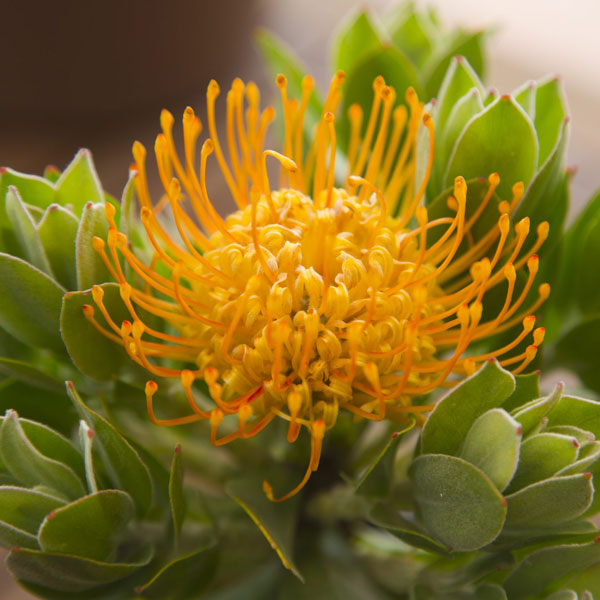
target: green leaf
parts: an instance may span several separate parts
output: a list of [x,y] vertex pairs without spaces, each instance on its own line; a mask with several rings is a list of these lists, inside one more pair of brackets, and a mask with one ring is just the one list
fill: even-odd
[[562,392],[564,388],[564,384],[560,381],[555,387],[552,393],[545,397],[532,401],[512,411],[511,416],[522,425],[523,435],[525,436],[540,424],[541,420],[556,407],[561,398]]
[[484,75],[484,68],[483,43],[485,36],[484,32],[471,33],[458,31],[448,43],[443,45],[439,50],[433,53],[423,68],[426,81],[425,88],[428,98],[437,96],[453,57],[463,56],[481,80]]
[[413,7],[408,4],[400,4],[395,15],[386,17],[385,21],[392,21],[388,29],[390,38],[393,44],[397,47],[418,67],[422,67],[432,51],[435,38],[437,33],[434,26],[425,14],[415,11]]
[[[52,429],[45,424],[19,417],[18,421],[25,435],[31,444],[42,454],[68,466],[77,474],[79,478],[83,479],[84,473],[82,458],[78,451],[72,445],[69,440]],[[0,426],[6,417],[0,416]]]
[[501,492],[512,479],[519,462],[519,451],[521,440],[521,426],[505,411],[497,408],[489,411],[480,416],[474,423],[467,434],[461,452],[460,457],[478,467],[487,475]]
[[447,547],[439,543],[419,530],[416,524],[412,523],[404,518],[399,511],[389,504],[378,504],[373,507],[368,516],[370,521],[376,525],[388,531],[409,545],[422,549],[428,552],[432,552],[446,556],[448,555],[448,551]]
[[31,535],[36,536],[40,525],[47,514],[65,504],[62,500],[39,491],[15,486],[0,486],[0,520]]
[[518,104],[509,96],[502,96],[487,107],[479,115],[472,119],[463,131],[454,148],[445,175],[445,186],[452,185],[456,176],[462,175],[467,180],[476,177],[487,177],[492,173],[497,172],[501,179],[498,189],[499,196],[510,199],[512,185],[522,181],[526,188],[534,175],[538,154],[538,146],[534,128],[528,116]]
[[[476,73],[468,62],[461,56],[456,56],[451,59],[450,64],[446,72],[438,95],[437,110],[435,117],[436,135],[438,131],[445,136],[446,125],[460,100],[464,99],[474,89],[479,91],[480,95],[480,100],[484,96],[485,90],[482,83]],[[452,148],[456,138],[453,138],[451,146]]]
[[0,453],[4,463],[12,474],[20,481],[29,486],[46,485],[69,498],[76,498],[86,493],[81,481],[70,467],[54,459],[44,455],[33,445],[24,432],[15,411],[8,411],[0,428]]
[[38,549],[39,547],[36,536],[1,520],[0,521],[0,546],[9,549],[16,548],[14,547],[25,548]]
[[108,225],[104,213],[104,203],[94,204],[90,202],[83,207],[82,215],[77,233],[75,245],[77,284],[77,289],[84,290],[89,288],[93,285],[112,280],[111,276],[102,260],[91,244],[94,236],[106,241],[108,230]]
[[65,592],[80,592],[91,590],[97,586],[106,584],[123,579],[148,564],[152,556],[151,548],[147,546],[138,559],[132,562],[110,563],[57,553],[50,553],[28,549],[14,549],[7,557],[6,564],[13,577],[48,588]]
[[77,285],[75,266],[75,241],[79,223],[76,217],[69,211],[57,204],[51,204],[45,212],[38,226],[39,237],[53,272],[61,285],[70,290],[76,289]]
[[[556,349],[556,359],[563,368],[570,368],[575,371],[586,387],[600,393],[600,371],[597,358],[600,352],[600,315],[584,319],[565,333],[558,341]],[[600,418],[589,415],[595,429],[588,427],[597,437],[598,435]],[[576,423],[571,423],[561,410],[561,418],[565,423],[578,425]],[[586,401],[592,404],[597,404],[591,401]],[[585,429],[585,424],[579,424]]]
[[92,495],[98,491],[95,474],[93,460],[93,456],[92,452],[94,432],[87,424],[84,420],[80,420],[79,433],[80,444],[83,451],[85,471],[85,476],[88,486],[88,490]]
[[25,344],[64,352],[64,346],[59,334],[59,325],[60,307],[65,290],[43,272],[16,257],[0,253],[0,280],[3,286],[3,292],[0,296],[0,327]]
[[514,410],[536,399],[540,399],[540,391],[539,386],[540,372],[536,371],[525,375],[517,375],[515,378],[516,385],[514,391],[508,399],[503,403],[502,408],[508,411]]
[[154,598],[158,600],[187,600],[195,597],[206,588],[214,576],[217,565],[218,553],[213,540],[193,552],[175,559],[163,566],[151,580],[136,589],[136,593],[145,598]]
[[545,427],[545,431],[551,433],[557,433],[573,437],[577,440],[580,445],[587,445],[594,441],[595,437],[593,433],[571,425],[554,425]]
[[83,402],[71,382],[67,382],[67,392],[71,398],[75,407],[82,417],[93,430],[96,442],[95,446],[101,455],[111,481],[117,489],[121,489],[129,494],[135,502],[138,515],[144,515],[148,510],[152,502],[153,489],[149,471],[133,448],[108,421],[87,407]]
[[[85,318],[82,307],[86,304],[95,307],[93,300],[91,290],[79,292],[70,292],[65,295],[62,302],[62,310],[60,314],[60,329],[64,343],[73,362],[83,373],[95,379],[102,380],[107,380],[117,375],[124,365],[132,365],[131,360],[120,345],[109,339],[96,330],[92,324]],[[120,324],[124,320],[132,317],[120,297],[119,284],[109,283],[100,286],[104,292],[103,302],[114,321]],[[110,329],[99,310],[95,310],[95,320],[106,329]]]
[[356,491],[362,495],[380,497],[386,497],[390,493],[393,482],[393,468],[394,460],[398,446],[405,434],[412,430],[416,423],[413,419],[408,426],[400,431],[393,432],[381,450],[376,456],[374,460],[370,463],[356,484]]
[[63,389],[61,382],[42,371],[34,365],[29,363],[9,358],[0,358],[0,371],[10,377],[14,377],[24,382],[39,388],[56,392]]
[[549,596],[547,596],[545,600],[578,600],[577,593],[572,590],[561,590],[554,593]]
[[21,249],[20,255],[33,265],[51,277],[54,275],[42,244],[34,221],[21,199],[16,187],[10,186],[6,196],[6,209],[8,217],[12,224],[15,235]]
[[558,403],[548,416],[548,427],[552,427],[558,425],[567,425],[574,426],[589,432],[593,433],[597,440],[600,438],[600,403],[595,401],[569,395],[561,397]]
[[[588,253],[592,246],[582,242],[590,236],[598,236],[600,225],[600,190],[595,195],[591,197],[568,230],[564,238],[564,249],[562,253],[562,266],[557,293],[553,294],[553,301],[561,310],[561,315],[570,306],[576,303],[589,307],[589,299],[580,297],[572,292],[580,287],[580,279],[588,274],[581,271],[580,265],[584,263],[587,259],[583,252],[585,246],[589,246]],[[594,293],[593,298],[597,298]]]
[[353,65],[381,43],[379,35],[375,28],[367,11],[361,10],[356,14],[351,16],[345,24],[340,28],[333,41],[332,52],[334,71],[338,70],[349,71]]
[[506,497],[508,508],[506,523],[507,528],[522,527],[547,527],[566,522],[576,518],[585,512],[593,500],[594,489],[591,476],[587,474],[577,474],[569,476],[557,477],[538,482],[528,486]]
[[524,441],[521,447],[521,454],[517,471],[510,485],[510,491],[514,491],[525,487],[537,481],[541,481],[550,477],[577,459],[579,444],[575,438],[555,433],[540,433],[531,436]]
[[129,495],[119,490],[105,490],[84,497],[57,509],[47,515],[39,530],[38,539],[42,550],[46,552],[55,552],[74,555],[101,561],[110,559],[114,559],[117,543],[123,536],[127,524],[134,515],[134,505]]
[[600,458],[600,442],[595,441],[587,444],[581,448],[576,461],[557,472],[557,475],[569,475],[577,473],[582,473],[590,469]]
[[562,122],[558,142],[542,167],[536,174],[520,202],[513,218],[514,223],[525,217],[529,217],[533,231],[541,222],[546,221],[550,224],[550,237],[541,249],[547,253],[561,233],[563,223],[568,207],[568,195],[563,191],[565,177],[564,169],[569,137],[569,126],[567,122]]
[[71,207],[76,216],[81,216],[85,205],[89,203],[104,203],[104,194],[94,166],[90,151],[82,148],[63,172],[56,183],[55,202],[66,207]]
[[447,163],[449,158],[460,135],[470,120],[484,110],[481,93],[478,88],[472,88],[468,93],[456,102],[449,115],[445,129],[438,136],[439,143],[435,143],[440,152],[436,157],[436,161],[443,169]]
[[238,503],[247,513],[263,534],[277,553],[284,566],[292,571],[302,581],[302,577],[295,565],[293,559],[293,547],[298,508],[297,499],[293,498],[283,503],[273,503],[267,498],[262,489],[259,481],[255,478],[247,478],[243,479],[231,480],[225,485],[225,492]]
[[523,560],[510,574],[502,584],[510,600],[518,600],[528,598],[534,594],[539,594],[551,584],[572,573],[579,572],[597,563],[600,559],[600,544],[593,542],[588,544],[574,545],[562,545],[538,550],[527,556]]
[[496,584],[485,584],[478,587],[475,592],[475,600],[507,600],[507,596],[505,591],[500,585]]
[[536,105],[536,99],[537,83],[534,81],[529,81],[524,84],[511,93],[516,101],[521,105],[532,121],[535,119]]
[[491,409],[499,407],[513,391],[515,387],[515,380],[513,375],[500,367],[498,362],[492,359],[470,377],[466,379],[440,400],[431,413],[423,428],[421,439],[421,449],[424,454],[431,453],[438,453],[457,454],[470,427],[479,416]]
[[556,145],[560,135],[564,120],[567,115],[566,110],[566,104],[563,97],[562,85],[559,78],[554,77],[543,83],[538,83],[535,98],[536,105],[534,122],[539,142],[539,155],[538,164],[543,164],[547,158],[552,152]]
[[185,516],[185,501],[183,493],[183,481],[184,473],[182,459],[181,447],[177,445],[174,452],[171,467],[169,483],[169,494],[173,526],[176,541],[178,541],[181,533],[182,526]]
[[11,226],[8,219],[5,200],[9,186],[14,186],[19,190],[19,194],[25,203],[45,209],[52,201],[54,196],[54,186],[46,180],[37,176],[20,173],[9,168],[2,167],[0,170],[0,250],[13,254],[17,253],[18,249],[18,244]]
[[419,456],[411,465],[409,472],[414,488],[414,497],[426,527],[434,537],[453,550],[458,551],[470,551],[479,549],[492,542],[501,531],[506,515],[506,506],[503,498],[492,482],[481,470],[460,458],[438,454]]

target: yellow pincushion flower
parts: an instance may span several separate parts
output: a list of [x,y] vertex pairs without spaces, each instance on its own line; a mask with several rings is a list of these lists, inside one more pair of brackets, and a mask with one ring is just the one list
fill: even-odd
[[[275,116],[272,106],[260,111],[258,87],[235,80],[227,96],[226,150],[215,126],[215,102],[220,89],[214,80],[207,89],[208,136],[201,147],[198,171],[196,148],[202,125],[190,107],[183,114],[184,158],[178,158],[172,133],[173,117],[165,110],[161,116],[162,130],[154,148],[165,195],[156,205],[151,201],[146,180],[145,149],[134,143],[135,183],[143,223],[154,254],[149,266],[139,260],[115,225],[113,207],[107,203],[108,242],[95,238],[94,245],[119,286],[132,320],[115,324],[103,304],[101,287],[93,290],[94,301],[113,331],[105,330],[94,318],[94,309],[87,305],[83,312],[95,327],[124,347],[131,358],[158,378],[179,378],[190,404],[190,415],[162,421],[154,416],[153,397],[158,385],[150,380],[146,387],[148,413],[155,424],[172,425],[209,420],[213,445],[256,435],[277,416],[289,422],[287,440],[294,443],[303,427],[311,437],[311,454],[305,476],[297,487],[276,500],[284,500],[300,490],[318,466],[325,431],[334,426],[340,409],[365,419],[404,421],[412,415],[422,420],[431,407],[415,404],[415,399],[474,372],[483,361],[506,354],[531,335],[527,351],[499,362],[520,373],[533,358],[544,334],[531,315],[549,294],[549,285],[540,285],[538,301],[525,313],[521,310],[539,266],[535,253],[548,234],[548,224],[542,224],[529,251],[521,251],[530,228],[526,218],[511,228],[510,215],[524,191],[521,184],[514,185],[512,202],[501,202],[498,224],[474,241],[472,231],[500,181],[496,174],[490,175],[488,191],[480,206],[466,217],[466,181],[457,177],[449,203],[454,216],[430,220],[422,201],[432,166],[434,146],[433,120],[410,88],[406,94],[407,106],[395,104],[395,93],[379,76],[374,83],[374,101],[363,131],[362,110],[354,105],[349,112],[351,128],[345,186],[335,187],[336,135],[334,121],[344,77],[341,72],[334,75],[310,148],[303,149],[304,117],[314,82],[306,76],[300,101],[288,97],[285,77],[279,75],[285,130],[283,153],[262,149],[267,128]],[[213,153],[239,210],[223,219],[210,201],[206,180],[207,162]],[[521,323],[523,330],[513,342],[488,354],[466,356],[470,343]],[[427,128],[430,149],[425,176],[415,184],[417,131],[421,122]],[[507,281],[505,301],[495,317],[481,319],[487,292]],[[192,387],[197,377],[206,380],[215,408],[205,411],[195,402]],[[142,310],[163,318],[178,334],[153,329],[139,318]],[[273,190],[267,172],[267,160],[281,165],[280,186]],[[235,431],[219,438],[218,427],[224,419],[237,419]],[[525,287],[514,297],[516,271],[528,269]],[[138,283],[132,287],[122,272],[121,261],[127,261]],[[172,236],[161,212],[168,206],[172,214]],[[270,485],[265,481],[266,494],[275,501]]]

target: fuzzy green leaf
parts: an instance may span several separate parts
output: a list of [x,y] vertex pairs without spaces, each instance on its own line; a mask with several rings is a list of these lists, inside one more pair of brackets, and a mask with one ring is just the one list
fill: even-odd
[[6,196],[6,209],[8,217],[12,224],[14,232],[20,247],[21,251],[19,255],[33,265],[51,277],[54,276],[44,249],[35,223],[31,215],[27,209],[20,196],[16,187],[10,186]]
[[531,432],[535,427],[539,425],[542,419],[548,415],[560,400],[564,386],[562,383],[558,383],[552,393],[545,397],[531,401],[525,405],[513,410],[511,416],[522,425],[523,433],[524,436]]
[[[79,292],[70,292],[64,295],[60,317],[60,329],[64,343],[73,362],[83,373],[95,379],[106,380],[115,376],[121,369],[123,365],[129,365],[133,362],[126,354],[122,347],[100,333],[84,317],[82,307],[86,305],[95,306],[90,290]],[[113,282],[100,286],[104,292],[103,301],[109,313],[115,322],[120,324],[123,320],[131,318],[129,312],[121,299],[118,285]],[[95,310],[95,317],[98,323],[106,328],[109,328],[99,310]]]
[[514,410],[528,403],[535,399],[540,399],[540,391],[539,386],[540,372],[534,372],[523,375],[517,375],[515,378],[516,385],[514,391],[503,404],[502,408],[508,411]]
[[0,486],[0,520],[32,535],[36,536],[41,523],[48,513],[64,505],[64,501],[58,498],[36,490],[13,486]]
[[465,460],[475,465],[487,475],[501,492],[512,479],[519,461],[519,451],[521,440],[521,425],[502,409],[492,409],[479,417],[474,423],[467,434],[460,455]]
[[81,498],[65,506],[58,508],[48,515],[40,527],[38,537],[41,548],[47,552],[58,552],[98,560],[114,559],[117,541],[123,537],[124,529],[134,514],[134,505],[129,495],[119,490],[105,490]]
[[536,107],[536,97],[537,85],[535,81],[529,81],[524,84],[515,90],[512,94],[516,101],[522,106],[525,111],[534,123]]
[[506,515],[506,506],[503,498],[489,478],[475,466],[459,458],[438,454],[419,456],[411,465],[409,473],[414,487],[414,497],[426,527],[433,536],[453,550],[460,551],[472,551],[483,547],[492,542],[501,531]]
[[247,479],[230,480],[225,487],[226,493],[232,498],[244,509],[266,538],[277,553],[283,564],[289,569],[300,579],[303,578],[293,562],[293,546],[297,516],[297,498],[293,498],[285,502],[279,504],[271,502],[266,496],[262,489],[259,481],[255,478],[245,478]]
[[3,167],[0,171],[0,250],[13,254],[18,253],[18,244],[6,211],[6,197],[9,186],[15,186],[24,202],[30,205],[46,209],[54,199],[54,186],[46,180],[38,176],[25,174]]
[[94,236],[106,241],[108,229],[108,225],[104,215],[104,203],[94,203],[89,202],[83,207],[75,244],[77,283],[77,289],[82,290],[88,289],[94,284],[100,284],[112,279],[104,263],[91,244]]
[[61,382],[42,371],[33,364],[9,358],[0,358],[0,372],[5,374],[10,377],[14,377],[26,383],[42,389],[58,392],[62,392],[63,387]]
[[55,185],[56,189],[54,201],[65,207],[71,207],[76,216],[82,216],[83,208],[88,203],[104,203],[104,194],[94,166],[90,151],[82,148],[76,155],[72,161],[62,173]]
[[75,267],[75,241],[79,223],[76,217],[69,211],[57,204],[51,204],[44,214],[38,226],[38,234],[53,272],[58,282],[67,289],[73,290],[77,288],[77,283]]
[[548,416],[548,427],[559,425],[571,425],[592,433],[598,440],[600,437],[600,403],[595,401],[569,395],[561,397],[558,403]]
[[15,549],[7,556],[6,563],[9,570],[15,578],[45,587],[64,592],[84,592],[99,586],[123,579],[148,564],[152,557],[152,550],[147,546],[133,562],[110,563],[79,557],[57,553],[49,553],[27,549]]
[[[79,478],[83,479],[84,475],[84,470],[81,456],[68,439],[43,423],[21,418],[19,418],[19,423],[25,435],[31,444],[42,454],[68,466],[76,473]],[[1,415],[0,420],[0,424],[7,418]]]
[[534,175],[538,157],[538,145],[533,124],[521,107],[509,96],[502,96],[469,122],[454,146],[444,178],[445,186],[452,185],[456,176],[462,176],[466,179],[477,177],[487,177],[492,173],[497,172],[501,179],[498,189],[499,196],[510,199],[512,185],[522,181],[526,188]]
[[531,436],[524,441],[521,447],[521,454],[517,471],[510,485],[510,491],[518,490],[531,484],[548,478],[576,460],[578,453],[578,443],[575,438],[555,433],[548,433],[544,432]]
[[506,527],[547,527],[566,522],[576,518],[585,512],[593,500],[594,489],[591,476],[587,474],[577,474],[572,476],[557,477],[538,482],[528,486],[506,497],[508,508]]
[[16,257],[0,253],[0,280],[3,286],[3,292],[0,296],[0,326],[17,339],[28,345],[57,350],[64,353],[64,346],[59,334],[59,325],[60,307],[65,290],[43,272]]
[[67,392],[71,398],[76,409],[94,432],[95,440],[95,445],[102,457],[109,476],[115,487],[126,492],[131,496],[135,503],[138,515],[144,515],[148,510],[152,502],[153,491],[151,478],[148,469],[134,449],[114,427],[102,417],[84,404],[71,382],[67,382]]
[[496,360],[490,360],[474,374],[465,380],[446,395],[435,407],[423,428],[421,439],[421,447],[423,454],[436,453],[457,454],[469,429],[478,417],[489,410],[500,406],[508,398],[515,388],[515,380],[513,375],[502,368]]
[[600,561],[600,544],[593,542],[588,544],[555,546],[538,550],[527,556],[523,560],[510,574],[502,584],[511,600],[521,600],[541,593],[551,584],[572,573],[576,573],[595,564]]
[[559,78],[554,77],[545,82],[538,83],[536,91],[535,101],[536,105],[534,122],[539,142],[539,155],[538,164],[543,164],[556,146],[567,112],[566,105],[563,95],[562,85]]
[[391,41],[397,47],[418,67],[422,67],[432,51],[436,34],[435,27],[426,14],[415,11],[410,5],[402,4],[398,8],[397,13],[387,18],[391,23],[388,29]]
[[12,474],[20,481],[29,486],[45,485],[70,498],[76,498],[86,493],[81,481],[70,467],[41,453],[31,442],[23,430],[15,411],[8,411],[0,428],[0,453],[4,463]]

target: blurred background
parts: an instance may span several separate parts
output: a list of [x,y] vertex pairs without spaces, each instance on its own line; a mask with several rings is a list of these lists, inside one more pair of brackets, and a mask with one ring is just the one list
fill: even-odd
[[[81,146],[91,148],[101,181],[107,191],[118,197],[127,177],[132,141],[137,138],[150,148],[158,130],[160,109],[167,106],[177,117],[189,103],[203,116],[203,101],[208,80],[215,77],[225,88],[236,75],[258,82],[267,98],[274,89],[251,42],[255,27],[267,27],[293,48],[322,87],[328,82],[330,67],[328,44],[340,19],[354,8],[369,6],[381,19],[394,3],[387,0],[218,0],[104,0],[100,2],[55,1],[51,3],[41,2],[2,3],[2,32],[0,36],[3,87],[0,96],[0,164],[22,171],[41,174],[45,166],[52,163],[62,170]],[[553,73],[563,77],[573,119],[569,163],[579,169],[573,183],[573,205],[581,205],[600,185],[600,44],[597,28],[600,16],[599,0],[579,0],[567,4],[562,0],[430,0],[416,3],[435,6],[448,26],[458,25],[473,29],[494,28],[490,41],[488,84],[507,93],[527,80]],[[21,593],[0,568],[0,599],[15,600],[30,597]]]

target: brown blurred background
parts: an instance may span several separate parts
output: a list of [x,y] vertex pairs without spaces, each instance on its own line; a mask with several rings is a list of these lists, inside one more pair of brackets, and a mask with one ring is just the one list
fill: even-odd
[[[383,15],[390,0],[168,0],[112,0],[77,2],[73,0],[2,2],[0,41],[2,91],[0,95],[0,164],[26,172],[41,173],[46,165],[55,164],[62,170],[81,146],[91,148],[104,189],[118,196],[126,180],[132,140],[139,139],[150,148],[159,127],[158,118],[162,106],[179,115],[188,103],[204,114],[202,108],[208,79],[215,78],[225,87],[236,75],[259,82],[268,96],[268,80],[250,40],[255,26],[269,27],[295,49],[322,86],[330,73],[328,43],[340,18],[357,6],[371,5],[375,14]],[[566,6],[563,0],[438,0],[418,3],[437,6],[448,26],[462,25],[476,29],[491,25],[498,27],[490,42],[490,71],[487,82],[506,93],[525,80],[560,72],[567,88],[573,122],[570,163],[580,168],[573,187],[574,202],[581,204],[600,184],[600,79],[597,75],[600,62],[600,42],[596,31],[600,16],[600,3],[596,0],[579,0]],[[0,568],[0,599],[13,600],[29,597],[20,592]]]

